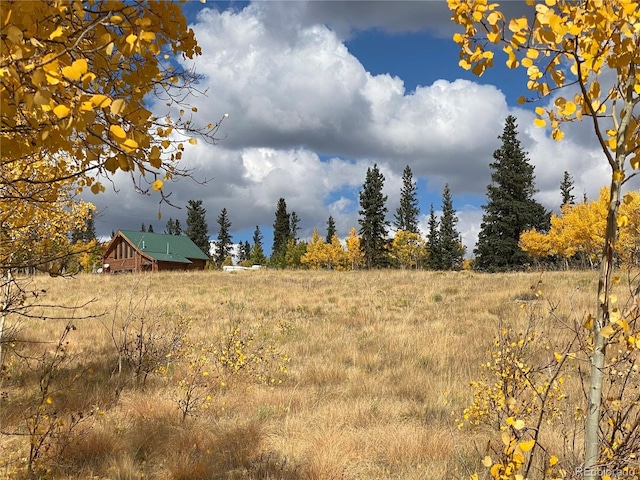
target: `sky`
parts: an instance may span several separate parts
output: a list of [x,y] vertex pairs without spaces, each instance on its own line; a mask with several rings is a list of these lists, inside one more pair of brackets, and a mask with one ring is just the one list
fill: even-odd
[[[576,197],[596,198],[607,174],[606,165],[585,121],[567,127],[562,143],[551,139],[549,130],[533,126],[534,108],[549,103],[519,105],[515,99],[527,93],[525,72],[508,70],[498,54],[495,67],[479,78],[458,67],[458,49],[451,39],[456,30],[444,1],[302,1],[189,2],[182,7],[204,54],[185,65],[204,77],[198,87],[208,93],[190,102],[199,108],[195,121],[205,125],[227,115],[218,134],[220,140],[215,146],[202,143],[187,146],[183,162],[205,185],[185,178],[165,186],[176,209],[163,204],[158,220],[159,197],[136,194],[126,177],[115,176],[114,187],[90,199],[97,207],[96,229],[99,236],[108,236],[114,231],[152,224],[155,232],[163,232],[168,218],[179,219],[184,228],[188,199],[202,199],[211,238],[216,240],[220,210],[227,208],[233,242],[251,241],[256,225],[262,230],[264,248],[269,254],[278,198],[284,198],[289,212],[295,211],[300,219],[298,237],[309,239],[316,227],[323,237],[331,214],[341,238],[358,225],[359,195],[368,168],[376,163],[385,178],[384,189],[390,223],[398,207],[404,167],[410,166],[418,187],[421,231],[426,234],[430,204],[439,214],[444,184],[449,184],[467,256],[472,254],[481,222],[493,153],[499,146],[506,116],[513,115],[518,119],[519,140],[535,168],[537,200],[549,210],[558,211],[561,198],[559,186],[566,170],[573,176]],[[507,15],[527,13],[523,1],[506,3]],[[164,105],[152,107],[160,115]]]

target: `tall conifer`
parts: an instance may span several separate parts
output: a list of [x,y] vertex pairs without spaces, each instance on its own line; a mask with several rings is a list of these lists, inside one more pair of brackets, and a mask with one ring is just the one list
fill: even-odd
[[187,217],[186,221],[187,227],[185,233],[206,255],[210,255],[210,246],[208,230],[208,226],[206,220],[206,210],[202,205],[202,200],[189,200],[187,204]]
[[444,270],[458,270],[461,268],[465,250],[461,242],[460,235],[456,228],[458,220],[454,209],[450,190],[448,184],[446,184],[442,196],[442,213],[438,235],[438,244],[439,264],[438,268]]
[[227,209],[223,208],[217,219],[217,222],[219,226],[219,230],[217,240],[215,243],[216,250],[215,251],[215,261],[218,266],[221,266],[228,256],[231,255],[233,246],[232,242],[232,238],[229,230],[231,226],[231,223],[228,217]]
[[419,212],[417,194],[417,186],[413,179],[411,168],[407,165],[403,172],[402,185],[400,199],[400,205],[396,211],[394,225],[398,231],[407,231],[413,233],[418,233],[418,220]]
[[528,255],[519,248],[518,244],[521,232],[534,228],[543,231],[549,228],[549,213],[532,197],[536,192],[534,170],[521,146],[518,136],[516,119],[513,115],[506,118],[503,134],[497,138],[502,139],[502,146],[493,153],[494,162],[490,164],[492,170],[491,183],[487,188],[488,203],[483,206],[484,213],[478,240],[475,250],[475,268],[485,271],[500,271],[520,269],[530,260]]
[[383,195],[384,177],[379,170],[376,163],[372,168],[368,168],[364,185],[359,195],[361,210],[359,210],[360,220],[359,218],[361,241],[360,246],[364,256],[364,262],[370,268],[380,268],[388,265],[389,259],[386,249],[387,239],[387,227],[389,223],[385,218],[387,211],[386,204],[387,196]]

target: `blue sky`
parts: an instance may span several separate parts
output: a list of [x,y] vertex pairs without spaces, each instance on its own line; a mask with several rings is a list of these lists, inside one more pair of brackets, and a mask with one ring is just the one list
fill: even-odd
[[[450,39],[455,30],[444,1],[304,1],[270,2],[191,2],[183,6],[204,54],[186,65],[204,76],[202,87],[208,89],[207,97],[193,100],[203,125],[229,114],[221,130],[221,141],[215,147],[199,144],[186,151],[185,161],[196,177],[212,179],[204,186],[185,180],[169,186],[174,204],[185,205],[189,199],[203,199],[212,240],[218,235],[217,216],[226,207],[232,224],[231,231],[234,241],[250,241],[256,224],[262,229],[265,249],[270,250],[275,209],[279,198],[285,198],[289,211],[295,211],[301,220],[299,236],[310,239],[314,226],[324,235],[329,214],[336,220],[339,235],[345,237],[352,226],[358,227],[358,196],[367,168],[377,163],[384,176],[390,221],[398,205],[402,171],[409,164],[417,181],[424,230],[431,202],[439,211],[444,183],[450,184],[464,242],[470,254],[477,238],[490,171],[489,166],[507,115],[518,116],[520,139],[536,169],[537,199],[551,210],[557,210],[560,201],[559,186],[565,169],[574,176],[576,196],[596,197],[604,172],[599,151],[589,140],[588,125],[571,126],[563,142],[552,141],[546,130],[533,127],[533,105],[518,106],[516,99],[526,93],[524,72],[506,70],[503,57],[497,55],[496,66],[480,79],[458,67],[458,49]],[[185,223],[186,211],[162,206],[162,220],[158,220],[158,199],[136,195],[129,186],[117,179],[118,193],[111,191],[92,199],[101,213],[97,222],[98,234],[105,235],[116,229],[139,228],[142,222],[161,232],[170,216]],[[523,2],[508,2],[508,14],[523,13]]]

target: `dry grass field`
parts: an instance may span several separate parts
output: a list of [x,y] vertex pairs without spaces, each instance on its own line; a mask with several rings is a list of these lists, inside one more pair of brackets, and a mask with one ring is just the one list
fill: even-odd
[[[502,325],[525,326],[533,310],[540,320],[536,328],[562,338],[563,318],[582,317],[594,306],[597,272],[519,273],[488,275],[464,271],[455,273],[394,271],[319,272],[266,270],[234,273],[210,272],[107,276],[87,275],[70,278],[35,277],[28,282],[29,291],[47,290],[35,300],[40,304],[77,306],[93,301],[79,311],[32,307],[29,312],[38,316],[74,316],[73,327],[55,350],[68,321],[36,318],[21,321],[4,353],[7,367],[1,378],[0,421],[0,478],[20,478],[35,452],[33,476],[40,478],[151,479],[463,479],[481,467],[488,430],[456,427],[462,411],[473,400],[469,382],[478,377],[480,364],[489,360],[488,350]],[[132,342],[123,356],[124,324]],[[135,358],[134,345],[148,349]]]

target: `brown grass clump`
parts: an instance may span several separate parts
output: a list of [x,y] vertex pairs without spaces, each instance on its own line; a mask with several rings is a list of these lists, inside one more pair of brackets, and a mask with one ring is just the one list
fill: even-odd
[[[353,272],[258,271],[234,273],[202,272],[120,276],[80,276],[74,279],[33,277],[31,287],[46,290],[46,302],[53,305],[89,305],[75,313],[74,330],[69,334],[66,359],[52,378],[50,398],[60,407],[54,412],[44,398],[42,410],[60,419],[83,412],[84,420],[63,442],[63,435],[50,438],[58,456],[38,464],[40,474],[49,478],[172,479],[280,479],[284,480],[465,478],[480,467],[487,430],[457,428],[457,419],[472,399],[469,382],[476,378],[500,325],[525,326],[530,308],[540,308],[538,328],[561,340],[566,331],[557,319],[584,315],[591,309],[596,277],[594,272],[518,273],[487,275],[468,272],[357,271]],[[21,340],[3,358],[7,368],[1,379],[1,478],[19,478],[24,472],[28,446],[26,407],[38,401],[39,383],[38,371],[22,357],[37,358],[57,341],[68,320],[21,320]],[[113,316],[131,306],[143,305],[146,318],[161,336],[179,324],[185,333],[152,370],[144,383],[135,381],[128,370],[119,368],[113,328],[122,320]],[[226,335],[231,327],[251,333],[252,342],[246,350],[262,348],[264,362],[236,374],[208,358],[203,364],[208,375],[192,374],[194,366],[180,359],[188,345],[212,344]],[[196,379],[200,403],[183,419],[176,400],[180,394],[179,380]],[[60,316],[59,310],[41,308],[35,315]],[[279,370],[281,355],[289,356],[286,376]],[[581,394],[575,384],[571,401],[580,402]]]

